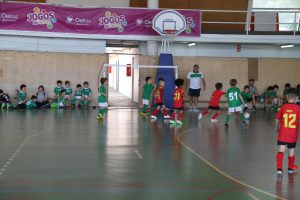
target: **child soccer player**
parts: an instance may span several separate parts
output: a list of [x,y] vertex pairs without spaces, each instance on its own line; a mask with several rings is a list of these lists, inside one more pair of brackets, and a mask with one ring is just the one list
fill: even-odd
[[274,91],[273,93],[274,88],[271,86],[269,86],[267,90],[268,91],[265,91],[263,95],[264,97],[264,110],[266,111],[272,107],[273,103],[274,95]]
[[26,108],[29,109],[33,109],[37,108],[37,102],[36,104],[37,100],[37,96],[33,95],[30,100],[29,99],[26,103]]
[[65,87],[66,93],[65,91],[66,95],[66,99],[68,100],[71,100],[72,98],[73,91],[71,87],[70,81],[65,81]]
[[300,110],[299,106],[295,104],[298,98],[297,94],[295,89],[291,89],[286,92],[287,104],[284,104],[281,108],[276,117],[276,123],[275,127],[278,134],[278,139],[277,144],[279,148],[276,156],[277,160],[277,174],[283,174],[283,168],[282,166],[286,145],[289,150],[288,165],[288,173],[291,174],[298,168],[295,164],[295,153],[294,153],[298,136],[299,123],[300,117]]
[[58,106],[59,108],[63,108],[67,106],[67,107],[69,106],[67,101],[66,100],[66,90],[64,89],[63,88],[60,92],[58,102]]
[[101,85],[98,90],[99,91],[98,102],[99,108],[99,112],[97,118],[99,120],[104,118],[104,114],[106,113],[108,105],[107,100],[107,91],[105,86],[107,85],[107,78],[101,78],[100,83],[101,81]]
[[220,113],[220,109],[219,105],[218,105],[221,98],[221,97],[226,93],[222,91],[223,84],[221,83],[216,83],[215,86],[216,90],[212,93],[211,98],[208,109],[203,112],[199,114],[198,119],[200,120],[202,117],[207,115],[211,113],[212,110],[215,110],[216,112],[211,119],[212,122],[217,122],[217,118]]
[[92,98],[91,100],[92,91],[89,87],[89,84],[86,80],[83,85],[85,87],[82,90],[82,95],[83,105],[85,106],[89,106],[90,102],[91,104]]
[[5,109],[9,109],[9,108],[11,104],[10,98],[8,94],[4,93],[2,89],[0,89],[0,100],[1,108],[3,109],[7,108]]
[[167,116],[167,111],[165,107],[163,98],[164,94],[164,90],[165,80],[166,79],[160,78],[158,80],[158,86],[155,91],[155,100],[156,108],[152,113],[151,118],[153,119],[157,119],[157,116],[160,110],[162,109],[163,115],[164,113],[164,118],[167,119],[171,117],[168,114]]
[[243,108],[244,102],[240,92],[239,88],[236,87],[237,83],[237,81],[236,79],[232,79],[231,78],[230,83],[231,88],[227,90],[226,95],[227,100],[228,104],[228,113],[226,117],[225,127],[229,127],[229,124],[232,112],[233,113],[240,113],[240,116],[243,123],[246,128],[247,126],[247,125],[245,117],[243,112]]
[[81,106],[82,104],[82,88],[81,84],[77,84],[75,92],[74,101],[73,99],[73,104],[76,106]]
[[244,105],[243,110],[244,112],[248,110],[248,103],[251,102],[252,98],[252,94],[250,92],[250,88],[247,84],[245,87],[244,85],[244,91],[242,92],[241,93],[242,98],[245,104]]
[[59,99],[61,90],[63,90],[64,89],[62,85],[62,81],[60,80],[57,81],[57,86],[54,88],[55,100],[58,100]]
[[288,92],[291,87],[290,83],[286,83],[284,87],[283,96],[283,103],[286,103],[287,102],[286,97],[287,92],[287,90]]
[[26,103],[28,99],[27,98],[27,92],[26,94],[27,86],[25,84],[21,84],[23,85],[20,85],[20,90],[18,94],[18,103],[17,108],[20,109],[25,109],[26,107]]
[[146,114],[147,116],[147,108],[148,108],[150,104],[150,100],[154,89],[155,88],[152,84],[152,77],[149,76],[145,78],[146,83],[143,87],[143,94],[142,96],[143,106],[141,114],[145,116]]
[[[182,79],[176,79],[175,82],[176,88],[174,92],[174,107],[172,115],[171,114],[170,124],[174,124],[177,123],[181,125],[183,124],[181,120],[182,120],[183,112],[184,103],[183,100],[184,96],[184,92],[182,87],[184,83],[184,80]],[[175,123],[175,120],[176,115],[177,113],[177,119]]]

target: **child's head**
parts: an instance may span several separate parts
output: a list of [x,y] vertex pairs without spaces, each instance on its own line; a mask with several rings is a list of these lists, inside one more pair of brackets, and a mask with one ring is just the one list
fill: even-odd
[[150,84],[152,81],[152,77],[149,76],[145,78],[146,83]]
[[235,79],[231,79],[230,82],[230,86],[233,87],[237,85],[237,80]]
[[215,84],[215,88],[218,90],[221,90],[223,86],[223,84],[218,82],[218,83]]
[[300,84],[298,84],[297,87],[298,90],[300,90]]
[[290,88],[287,92],[287,93],[286,97],[289,103],[295,103],[298,99],[297,90],[294,88]]
[[0,94],[3,94],[4,93],[2,89],[0,89]]
[[57,81],[57,86],[62,86],[62,81],[60,80]]
[[249,86],[253,86],[255,82],[254,79],[250,79],[249,82]]
[[64,89],[60,91],[60,96],[65,96],[66,90],[65,91]]
[[20,87],[21,92],[22,91],[26,91],[27,86],[25,84],[21,84]]
[[180,79],[176,79],[175,81],[175,85],[178,87],[180,87],[184,84],[184,80],[179,78]]
[[284,87],[286,88],[284,89],[290,89],[291,87],[290,83],[286,83]]
[[273,87],[273,91],[277,91],[276,92],[279,90],[279,86],[275,84]]
[[44,92],[44,86],[42,85],[41,84],[38,88],[38,92]]
[[100,79],[101,84],[104,85],[106,84],[108,79],[103,77],[103,78]]
[[158,79],[158,83],[160,86],[164,86],[165,84],[165,79],[161,77]]
[[89,84],[86,80],[83,84],[84,87],[87,88],[89,87]]
[[65,81],[65,85],[66,87],[70,87],[70,81]]
[[244,88],[244,92],[249,93],[250,92],[250,88],[249,85],[245,85]]
[[269,92],[273,91],[274,87],[273,89],[273,86],[269,86],[267,90],[267,91],[271,91]]
[[77,84],[76,87],[77,89],[81,89],[82,87],[82,85],[81,84]]
[[37,96],[33,95],[32,97],[31,95],[31,100],[37,100]]
[[198,73],[199,71],[199,65],[195,64],[193,67],[193,72]]

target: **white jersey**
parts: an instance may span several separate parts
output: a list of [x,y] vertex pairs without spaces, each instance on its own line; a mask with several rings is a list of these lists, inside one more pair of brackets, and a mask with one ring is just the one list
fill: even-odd
[[187,75],[187,79],[191,80],[190,81],[190,87],[188,88],[195,89],[200,89],[201,87],[202,80],[204,77],[204,76],[201,72],[197,73],[194,73],[193,71],[191,72]]

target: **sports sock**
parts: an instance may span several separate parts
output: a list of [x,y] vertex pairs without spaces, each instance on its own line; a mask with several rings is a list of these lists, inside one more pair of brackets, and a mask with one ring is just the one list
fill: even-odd
[[163,108],[162,110],[165,117],[167,114],[166,108]]
[[157,116],[158,112],[159,112],[157,108],[152,112],[152,115]]
[[245,123],[246,119],[245,118],[244,113],[240,113],[240,116],[243,123]]
[[202,112],[203,117],[204,116],[208,114],[208,110],[204,110],[206,111]]
[[176,114],[176,112],[173,112],[171,116],[171,119],[169,119],[174,121]]
[[226,117],[226,122],[224,123],[229,124],[231,116],[227,114]]
[[142,110],[143,113],[146,113],[147,107],[148,106],[144,104]]
[[179,113],[178,116],[178,121],[181,121],[183,116],[183,113]]
[[293,169],[295,162],[295,156],[291,157],[288,157],[288,167],[289,169]]
[[283,157],[284,159],[284,153],[282,152],[278,152],[276,157],[277,163],[277,169],[282,169]]
[[212,118],[212,119],[216,119],[218,117],[218,113],[215,113]]

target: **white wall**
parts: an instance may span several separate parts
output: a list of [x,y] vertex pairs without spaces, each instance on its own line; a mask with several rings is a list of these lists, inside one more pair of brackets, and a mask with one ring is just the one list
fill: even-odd
[[95,6],[102,7],[129,7],[130,3],[129,0],[47,0],[47,3],[56,4],[74,5]]

